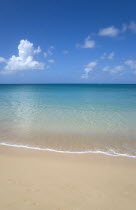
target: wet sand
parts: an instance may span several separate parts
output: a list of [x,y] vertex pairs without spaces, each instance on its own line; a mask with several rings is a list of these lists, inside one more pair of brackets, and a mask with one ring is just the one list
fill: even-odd
[[91,154],[63,154],[51,152],[29,150],[20,148],[13,148],[4,146],[0,146],[0,210],[29,210],[33,209],[40,210],[85,210],[132,210],[136,209],[136,159],[124,157],[110,157],[105,155]]

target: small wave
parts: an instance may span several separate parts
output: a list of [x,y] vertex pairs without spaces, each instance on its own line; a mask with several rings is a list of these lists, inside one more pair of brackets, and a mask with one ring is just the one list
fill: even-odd
[[63,150],[57,150],[49,148],[36,147],[24,145],[11,144],[2,142],[1,141],[0,145],[5,146],[20,148],[22,148],[34,150],[47,151],[59,153],[74,154],[90,154],[88,153],[93,154],[103,154],[105,155],[117,157],[118,156],[133,158],[136,158],[136,156],[135,155],[131,155],[126,153],[118,153],[112,149],[110,149],[106,151],[96,150],[80,151],[71,151],[65,150],[67,151]]

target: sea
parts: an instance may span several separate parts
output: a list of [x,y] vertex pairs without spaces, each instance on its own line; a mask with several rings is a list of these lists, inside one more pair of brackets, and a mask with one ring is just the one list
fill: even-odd
[[25,148],[46,151],[81,154],[88,153],[99,153],[114,156],[124,156],[136,158],[136,84],[42,84],[30,84],[16,85],[0,85],[0,145]]

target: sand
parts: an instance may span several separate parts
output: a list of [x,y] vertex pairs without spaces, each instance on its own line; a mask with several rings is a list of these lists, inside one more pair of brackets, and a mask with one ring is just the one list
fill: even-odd
[[136,210],[136,159],[124,157],[110,157],[105,155],[91,154],[63,154],[51,152],[40,151],[36,151],[18,148],[13,148],[4,146],[0,146],[0,210],[52,210]]

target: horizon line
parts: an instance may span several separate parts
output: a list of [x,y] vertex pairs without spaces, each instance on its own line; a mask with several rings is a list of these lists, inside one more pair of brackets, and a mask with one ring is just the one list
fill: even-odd
[[0,85],[136,85],[136,83],[0,83]]

